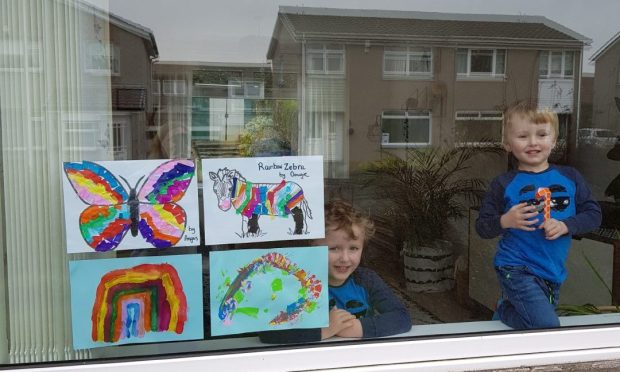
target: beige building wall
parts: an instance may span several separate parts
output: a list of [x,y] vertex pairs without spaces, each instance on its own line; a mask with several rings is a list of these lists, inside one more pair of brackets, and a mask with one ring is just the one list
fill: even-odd
[[620,114],[614,100],[614,97],[620,97],[620,43],[618,41],[596,60],[594,82],[593,115],[593,127],[610,129],[617,132],[620,130]]

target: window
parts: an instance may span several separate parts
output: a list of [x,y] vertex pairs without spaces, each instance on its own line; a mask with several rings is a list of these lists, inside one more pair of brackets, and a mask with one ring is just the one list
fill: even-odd
[[306,72],[313,74],[338,75],[343,75],[345,70],[345,59],[344,46],[342,45],[326,44],[309,44],[306,48]]
[[498,144],[502,143],[502,126],[503,116],[502,112],[492,111],[457,111],[455,121],[455,143],[458,145],[475,145]]
[[[516,30],[509,38],[500,33],[464,39],[471,14],[451,22],[453,16],[424,13],[424,34],[406,35],[413,24],[397,17],[416,17],[415,4],[406,4],[407,12],[286,6],[271,8],[262,2],[109,2],[111,13],[88,6],[93,0],[22,1],[0,0],[0,368],[91,369],[117,372],[153,368],[154,364],[185,371],[394,369],[488,370],[522,365],[616,358],[620,346],[620,303],[616,229],[605,227],[572,241],[567,264],[568,278],[562,287],[562,308],[609,313],[561,317],[562,328],[519,332],[490,319],[500,294],[492,261],[497,239],[481,239],[474,230],[476,200],[460,198],[454,203],[438,196],[459,190],[424,181],[453,165],[443,163],[437,172],[415,169],[415,155],[446,151],[492,150],[501,137],[501,106],[516,98],[574,102],[585,91],[571,79],[539,79],[538,49],[545,49],[544,73],[577,77],[581,42],[568,32],[558,39],[515,41],[529,24],[493,25],[491,29]],[[407,308],[398,312],[415,325],[382,339],[334,338],[295,346],[265,343],[257,335],[256,320],[267,318],[259,327],[303,326],[291,319],[295,315],[328,315],[329,303],[300,302],[319,289],[302,280],[306,262],[326,269],[326,262],[314,257],[294,260],[294,237],[310,238],[302,229],[309,224],[324,225],[323,203],[343,198],[372,216],[377,233],[364,244],[361,266],[372,270]],[[613,147],[617,124],[612,98],[595,105],[592,123],[584,124],[584,109],[560,114],[560,147],[564,164],[577,169],[599,198],[618,174],[618,162],[606,156]],[[412,205],[397,197],[414,195],[418,200],[435,202],[428,210],[441,213],[464,208],[460,217],[434,224],[431,218],[418,218],[416,229],[449,227],[440,238],[452,241],[452,252],[426,247],[441,257],[427,255],[424,248],[412,248],[411,230],[401,223],[413,222],[402,213]],[[507,170],[507,157],[486,154],[465,164],[463,179],[484,178],[487,181]],[[386,181],[377,187],[368,185],[364,168],[369,163],[398,158],[413,170],[402,183],[384,174],[372,180]],[[292,248],[290,257],[216,262],[212,253],[251,253],[255,248]],[[109,162],[105,170],[83,176],[90,179],[73,189],[62,162]],[[239,240],[220,244],[207,243],[215,223],[231,218],[227,229]],[[92,233],[105,242],[134,243],[101,253],[89,245],[79,252],[67,251],[89,240]],[[235,190],[216,186],[209,173],[235,169],[247,179],[236,178]],[[581,9],[605,8],[600,17],[581,17],[610,25],[617,16],[612,6],[591,2]],[[440,35],[446,28],[426,25],[463,27],[463,34],[448,42]],[[246,205],[214,199],[245,189]],[[182,286],[170,271],[154,278],[151,265],[175,266]],[[423,183],[431,187],[394,193],[393,185]],[[322,168],[304,169],[293,158],[312,158]],[[608,215],[617,215],[618,206],[609,198],[600,201]],[[500,2],[486,1],[488,12],[507,13]],[[436,282],[452,289],[422,295],[411,288],[437,290]],[[107,282],[116,286],[108,297],[95,297]],[[192,177],[181,159],[193,159],[197,166]],[[377,10],[391,4],[374,0],[363,5]],[[566,206],[564,195],[553,195],[555,209]],[[96,263],[76,278],[76,264]],[[268,209],[289,211],[288,217],[263,214]],[[356,301],[344,301],[343,309],[358,312]],[[166,243],[177,239],[189,245],[166,248]],[[596,115],[596,107],[611,108],[610,115]],[[472,186],[458,176],[455,188]],[[277,227],[283,233],[281,238],[268,240]],[[89,285],[82,293],[72,292],[76,286]],[[288,207],[296,202],[312,211]],[[230,336],[214,330],[240,331]],[[576,10],[573,2],[566,2],[565,9]],[[539,15],[555,19],[551,10]],[[93,340],[93,332],[108,338]],[[564,192],[554,183],[552,193]]]
[[456,52],[456,59],[457,77],[461,78],[472,77],[488,77],[499,78],[503,77],[505,73],[506,53],[506,49],[469,49],[459,48]]
[[383,77],[388,78],[419,77],[428,77],[432,76],[432,49],[421,47],[405,47],[401,48],[395,47],[386,47],[384,52],[383,67]]
[[382,134],[381,141],[382,147],[415,146],[423,146],[430,145],[431,141],[431,116],[429,111],[384,111],[381,116],[382,122]]
[[575,51],[541,51],[539,58],[539,78],[572,78],[574,75],[574,65]]
[[113,44],[98,42],[91,42],[88,46],[85,64],[86,66],[86,71],[93,74],[103,74],[116,76],[120,75],[120,51],[119,47]]
[[228,82],[229,86],[229,98],[236,98],[260,99],[264,98],[264,82],[260,81],[246,81],[232,80]]
[[186,95],[186,82],[183,80],[163,80],[163,94],[171,96],[178,95]]

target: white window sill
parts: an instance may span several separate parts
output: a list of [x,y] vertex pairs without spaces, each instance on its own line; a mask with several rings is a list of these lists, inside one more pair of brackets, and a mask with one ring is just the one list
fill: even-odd
[[431,143],[381,143],[381,148],[391,149],[404,148],[415,148],[426,147],[431,146]]
[[[396,370],[428,370],[441,365],[444,370],[472,370],[502,368],[612,359],[617,359],[620,351],[619,327],[612,325],[620,322],[620,314],[604,314],[564,317],[560,317],[561,328],[552,330],[512,331],[499,321],[489,321],[420,325],[414,325],[410,332],[376,340],[353,341],[349,339],[333,338],[307,347],[293,346],[277,346],[261,344],[257,337],[250,337],[153,344],[115,346],[90,350],[94,358],[112,358],[104,362],[89,364],[90,371],[106,371],[113,367],[119,372],[130,371],[145,371],[179,369],[189,372],[206,370],[255,370],[258,365],[270,370],[347,368],[369,366],[392,366]],[[162,353],[183,353],[167,359],[157,356],[141,361],[121,361],[116,358],[155,355]],[[85,366],[76,364],[63,367],[40,368],[41,371],[76,371]],[[207,351],[220,351],[210,355],[188,355],[185,353],[199,353]],[[570,328],[576,326],[585,326],[588,328]],[[401,339],[404,337],[417,337],[410,339]]]
[[434,76],[432,74],[426,75],[388,75],[384,74],[383,76],[383,80],[388,80],[392,81],[397,80],[416,80],[423,81],[425,80],[430,81],[434,80]]
[[504,75],[495,76],[475,75],[457,75],[456,81],[474,81],[495,82],[502,82],[506,80],[506,76]]

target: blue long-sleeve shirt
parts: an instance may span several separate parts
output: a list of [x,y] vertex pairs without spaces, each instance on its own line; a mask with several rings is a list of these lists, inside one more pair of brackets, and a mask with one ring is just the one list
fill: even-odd
[[[341,287],[329,287],[330,307],[335,305],[348,311],[357,316],[362,326],[363,338],[387,336],[407,332],[411,329],[411,319],[407,309],[386,284],[374,271],[359,266]],[[321,328],[315,329],[300,329],[259,332],[260,341],[267,343],[297,343],[321,341]]]
[[[599,227],[602,217],[600,206],[592,198],[590,189],[578,171],[571,167],[551,165],[544,171],[537,173],[514,170],[499,176],[492,181],[482,203],[475,229],[482,238],[493,238],[501,235],[494,261],[495,266],[526,266],[536,275],[544,279],[561,284],[566,278],[566,270],[564,265],[571,243],[571,236],[589,232]],[[543,228],[530,231],[510,228],[502,229],[500,222],[500,217],[515,205],[525,202],[536,206],[540,213],[536,218],[537,222],[533,227],[538,227],[544,220],[542,208],[545,204],[534,196],[539,188],[548,188],[551,192],[551,217],[565,223],[569,233],[554,240],[546,240]]]

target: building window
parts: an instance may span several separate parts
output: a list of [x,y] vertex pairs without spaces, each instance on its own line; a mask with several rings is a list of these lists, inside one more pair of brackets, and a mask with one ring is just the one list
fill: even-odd
[[383,67],[383,76],[388,78],[393,77],[428,77],[432,76],[432,49],[424,47],[386,47],[384,52]]
[[306,47],[306,72],[314,74],[337,75],[343,75],[345,70],[344,63],[345,58],[343,45],[325,44],[311,44]]
[[95,74],[111,75],[116,76],[120,75],[120,51],[119,47],[113,44],[106,44],[99,42],[93,42],[88,45],[85,63],[87,72]]
[[575,52],[571,51],[540,51],[539,68],[539,78],[572,78],[574,75],[574,62]]
[[166,95],[185,95],[186,93],[186,82],[183,80],[164,80],[163,83],[163,94]]
[[260,81],[250,81],[230,80],[228,84],[229,93],[228,91],[229,98],[237,98],[260,99],[264,99],[264,82]]
[[504,77],[505,72],[506,54],[506,49],[472,49],[458,48],[456,54],[457,77],[461,78],[472,77],[485,77],[500,78]]
[[383,147],[416,146],[425,146],[431,144],[431,116],[429,111],[384,111],[382,114],[382,135],[381,142]]
[[502,141],[502,126],[503,116],[502,112],[496,111],[457,111],[455,118],[455,142],[457,146],[462,145],[489,145],[500,144]]

